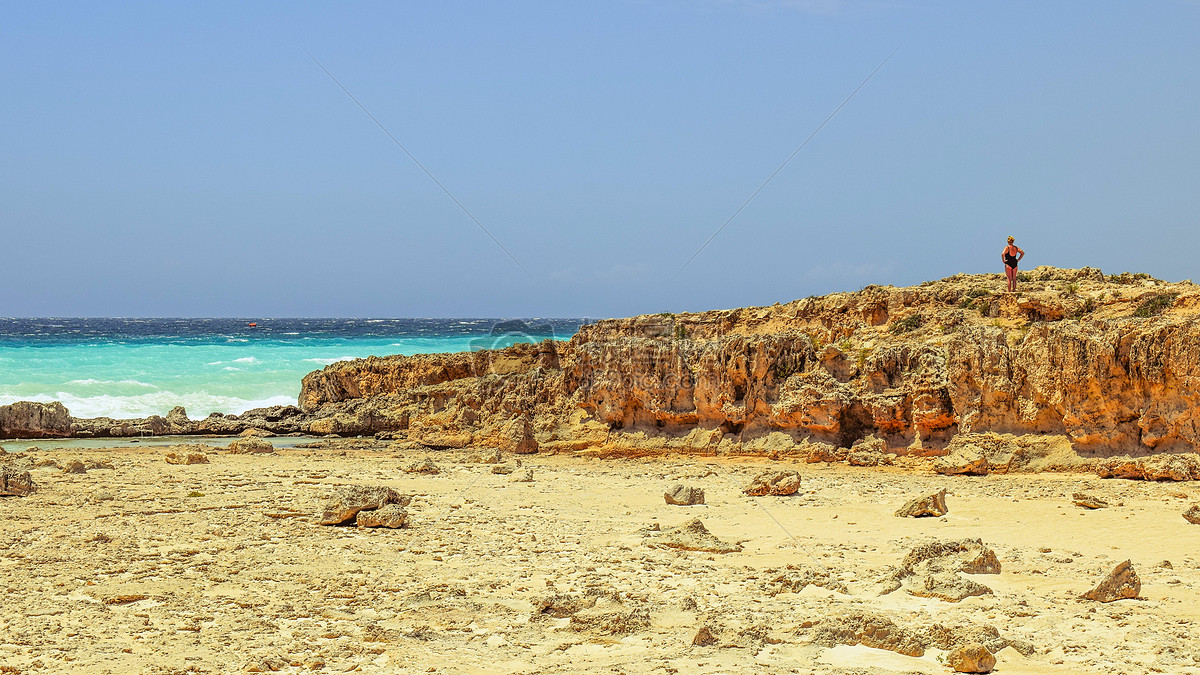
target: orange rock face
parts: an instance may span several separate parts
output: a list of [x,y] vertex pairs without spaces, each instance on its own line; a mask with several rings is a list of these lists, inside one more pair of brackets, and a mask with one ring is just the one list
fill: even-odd
[[[571,340],[472,353],[375,358],[337,363],[305,377],[299,401],[313,431],[407,431],[411,439],[433,446],[504,445],[513,419],[527,417],[539,447],[552,450],[610,447],[693,452],[737,452],[770,435],[781,434],[799,449],[808,443],[843,449],[872,434],[896,454],[942,455],[957,435],[987,433],[1063,437],[1080,455],[1101,457],[1196,450],[1200,442],[1200,322],[1200,289],[1188,282],[1174,285],[1137,275],[1106,277],[1097,270],[1036,269],[1017,295],[1004,294],[1000,275],[960,275],[910,288],[876,287],[767,307],[601,321],[582,328]],[[987,471],[1020,470],[1020,459],[1011,447],[982,449]],[[1154,478],[1175,479],[1192,470],[1183,464],[1152,468]],[[1113,467],[1113,475],[1148,472],[1131,467]]]

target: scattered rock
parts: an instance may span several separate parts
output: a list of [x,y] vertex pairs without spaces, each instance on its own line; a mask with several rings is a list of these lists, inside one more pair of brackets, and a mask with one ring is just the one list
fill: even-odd
[[782,570],[771,568],[762,570],[761,575],[766,577],[767,581],[763,582],[762,587],[765,593],[771,597],[786,592],[798,593],[808,586],[812,585],[841,593],[848,593],[848,588],[827,570],[808,566],[801,566],[789,565]]
[[496,474],[505,475],[512,474],[515,470],[515,466],[507,463],[495,464],[491,467],[491,473]]
[[946,665],[950,666],[955,672],[968,673],[990,673],[996,665],[996,657],[984,646],[977,643],[972,643],[957,647],[946,656]]
[[889,466],[893,464],[894,458],[894,454],[871,451],[854,450],[848,454],[846,460],[849,465],[856,466],[870,467],[879,466]]
[[421,460],[413,462],[404,468],[405,473],[413,473],[427,475],[435,475],[440,473],[440,469],[428,456]]
[[710,646],[716,643],[717,639],[708,625],[703,625],[697,632],[692,641],[693,646]]
[[596,597],[594,603],[571,614],[569,626],[572,630],[593,632],[608,635],[627,634],[643,630],[650,625],[650,615],[648,609],[636,606],[630,607],[616,593]]
[[947,491],[943,489],[935,493],[922,497],[912,499],[894,513],[896,517],[940,517],[949,512],[945,499]]
[[469,463],[478,463],[497,464],[503,461],[500,449],[491,449],[470,455],[465,460]]
[[1130,560],[1126,560],[1116,566],[1110,574],[1097,586],[1083,595],[1082,598],[1099,602],[1107,603],[1122,599],[1136,598],[1140,592],[1140,580],[1132,567]]
[[84,474],[88,470],[82,461],[76,459],[68,461],[61,470],[66,474]]
[[699,505],[705,504],[705,495],[703,489],[679,484],[674,484],[669,491],[664,493],[664,499],[667,504],[684,506]]
[[1200,525],[1200,505],[1194,505],[1182,514],[1185,519],[1190,523]]
[[397,504],[392,503],[384,505],[374,510],[365,510],[357,512],[356,525],[361,528],[371,528],[380,527],[396,529],[403,527],[407,521],[407,513],[405,509]]
[[926,645],[922,637],[914,632],[902,628],[893,621],[882,615],[858,611],[823,619],[814,626],[812,640],[814,644],[831,648],[839,644],[856,645],[888,650],[914,657],[920,657],[924,655]]
[[929,597],[955,602],[971,596],[990,594],[991,590],[986,586],[959,576],[959,572],[971,574],[1000,574],[1000,563],[993,550],[983,545],[981,540],[976,538],[951,541],[932,541],[913,548],[885,581],[885,594],[901,588],[913,596]]
[[349,486],[340,489],[324,506],[324,510],[319,522],[322,525],[336,525],[348,522],[355,518],[360,511],[377,509],[389,504],[396,504],[407,507],[411,500],[410,496],[400,494],[389,488],[382,486]]
[[951,572],[936,572],[920,576],[915,583],[905,584],[906,591],[912,596],[933,598],[951,602],[958,602],[968,597],[991,594],[992,590],[984,585]]
[[194,452],[184,454],[174,452],[170,452],[165,456],[165,460],[168,464],[181,465],[206,464],[210,462],[207,454]]
[[269,453],[274,452],[274,447],[270,442],[254,436],[242,438],[229,443],[229,454],[246,454]]
[[707,530],[699,518],[688,521],[679,526],[662,530],[661,535],[655,540],[659,544],[673,548],[685,550],[721,553],[739,552],[743,548],[738,544],[731,544],[720,539]]
[[1108,503],[1100,497],[1084,493],[1076,493],[1072,494],[1073,504],[1088,509],[1097,509],[1107,507]]
[[514,475],[512,479],[515,482],[533,482],[534,478],[533,470],[526,468]]
[[35,488],[29,471],[23,471],[13,467],[5,465],[0,468],[0,496],[26,496],[32,493]]
[[777,495],[781,496],[794,494],[800,487],[800,475],[795,471],[767,471],[757,475],[745,489],[744,493],[750,496]]

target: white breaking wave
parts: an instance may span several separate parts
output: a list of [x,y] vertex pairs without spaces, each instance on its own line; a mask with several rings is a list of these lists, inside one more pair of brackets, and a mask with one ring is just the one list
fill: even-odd
[[329,358],[311,358],[303,359],[304,362],[310,362],[325,365],[329,365],[333,363],[344,361],[354,360],[360,357],[348,356],[339,356],[341,357]]
[[72,385],[125,385],[138,386],[151,389],[157,389],[158,387],[154,385],[136,380],[122,380],[118,381],[110,380],[101,380],[89,378],[85,379],[72,380],[66,383]]
[[244,357],[233,360],[233,364],[234,363],[254,364],[260,361],[256,358],[251,356],[249,357]]
[[252,400],[233,396],[213,395],[203,391],[199,392],[179,394],[165,390],[133,396],[100,395],[96,396],[81,396],[67,392],[58,392],[52,396],[43,394],[28,396],[0,395],[0,405],[7,405],[18,401],[59,402],[66,406],[72,416],[82,418],[104,417],[121,418],[141,418],[153,415],[166,415],[173,407],[181,405],[185,407],[189,418],[199,420],[214,412],[226,414],[240,414],[250,409],[280,405],[296,405],[296,396],[278,395]]

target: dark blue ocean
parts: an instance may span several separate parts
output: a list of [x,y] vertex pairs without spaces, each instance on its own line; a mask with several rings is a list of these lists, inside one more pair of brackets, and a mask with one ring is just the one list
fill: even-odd
[[20,400],[63,402],[75,417],[141,417],[168,412],[174,406],[183,405],[194,420],[215,412],[236,414],[255,407],[295,403],[304,374],[334,362],[375,355],[451,352],[496,347],[551,338],[568,339],[584,321],[579,319],[148,319],[0,319],[0,405]]

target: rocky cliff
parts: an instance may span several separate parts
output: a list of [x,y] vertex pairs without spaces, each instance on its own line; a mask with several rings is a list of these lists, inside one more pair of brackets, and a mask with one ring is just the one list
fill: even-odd
[[766,307],[605,320],[584,327],[570,340],[476,352],[373,358],[335,363],[304,378],[298,404],[189,421],[182,410],[144,420],[66,420],[64,411],[48,411],[48,422],[39,428],[34,410],[0,411],[0,429],[6,435],[128,436],[143,433],[237,433],[252,426],[273,431],[347,435],[384,434],[433,447],[498,446],[514,443],[514,428],[531,429],[541,447],[561,450],[798,453],[838,457],[867,438],[872,449],[904,454],[944,454],[953,438],[983,433],[1062,436],[1084,456],[1196,451],[1200,446],[1197,406],[1200,401],[1200,287],[1128,274],[1105,276],[1098,269],[1039,268],[1023,274],[1020,293],[1005,294],[1003,275],[959,275],[906,288],[876,286]]
[[894,453],[939,454],[958,433],[1064,434],[1081,454],[1099,456],[1195,450],[1200,446],[1196,412],[1200,388],[1200,288],[1190,282],[1168,283],[1142,275],[1106,276],[1094,269],[1071,270],[1042,267],[1025,274],[1020,293],[1004,294],[1002,275],[960,275],[907,288],[873,287],[766,307],[605,320],[585,327],[569,341],[470,354],[391,357],[337,363],[305,377],[299,401],[313,431],[399,431],[428,446],[496,445],[506,421],[528,416],[542,446],[575,449],[605,446],[709,452],[818,443],[845,449],[872,435]]

